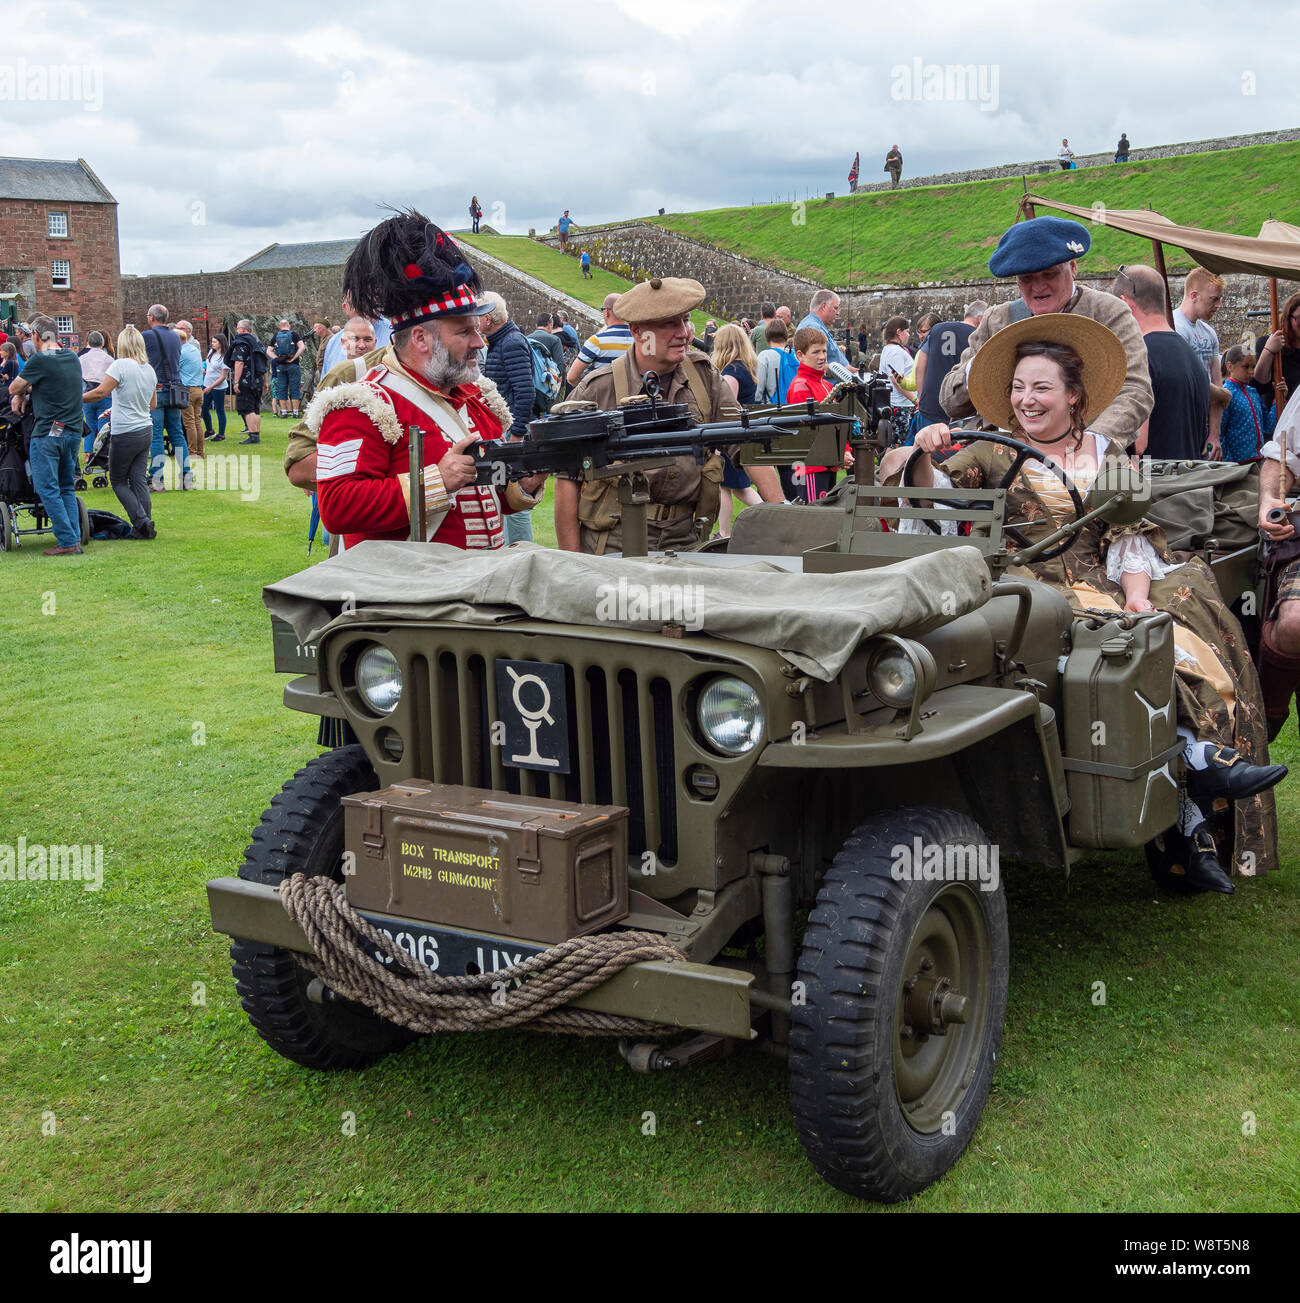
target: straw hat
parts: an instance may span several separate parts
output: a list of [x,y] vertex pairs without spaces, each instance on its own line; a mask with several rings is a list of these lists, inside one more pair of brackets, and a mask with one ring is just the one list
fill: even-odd
[[1123,345],[1111,330],[1089,317],[1073,313],[1052,313],[1028,317],[1001,329],[981,345],[970,364],[968,391],[972,404],[984,420],[1002,430],[1010,429],[1012,413],[1008,392],[1016,364],[1016,351],[1019,345],[1028,341],[1061,343],[1070,346],[1083,360],[1083,382],[1088,399],[1083,415],[1085,426],[1106,409],[1119,393],[1127,377],[1127,358]]

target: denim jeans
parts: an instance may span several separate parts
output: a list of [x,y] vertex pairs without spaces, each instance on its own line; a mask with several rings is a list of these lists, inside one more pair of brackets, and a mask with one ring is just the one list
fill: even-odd
[[533,533],[531,515],[531,511],[521,511],[504,516],[504,536],[506,545],[522,541],[533,542]]
[[223,387],[204,394],[202,416],[207,435],[211,436],[212,430],[210,413],[216,411],[218,419],[219,433],[224,436],[226,423],[225,401],[227,390]]
[[164,427],[170,432],[174,451],[177,457],[182,475],[190,470],[188,445],[183,430],[181,415],[182,408],[176,407],[163,407],[161,400],[163,396],[161,389],[158,394],[159,402],[151,414],[153,431],[149,472],[151,477],[161,476],[166,462],[163,439]]
[[281,363],[273,381],[272,392],[275,399],[281,401],[288,399],[298,401],[301,396],[301,368],[299,363]]
[[89,428],[89,433],[85,436],[84,447],[84,453],[88,458],[93,448],[94,439],[98,432],[100,416],[111,409],[111,395],[93,403],[83,403],[84,416]]
[[33,437],[30,442],[29,456],[33,486],[39,495],[60,547],[73,547],[82,544],[78,500],[74,488],[77,456],[81,439],[70,429],[62,434]]

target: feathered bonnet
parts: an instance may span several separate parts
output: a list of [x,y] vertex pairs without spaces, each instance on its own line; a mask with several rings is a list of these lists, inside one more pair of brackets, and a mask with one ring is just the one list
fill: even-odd
[[382,315],[389,319],[395,332],[441,317],[461,315],[482,315],[488,310],[474,297],[481,289],[481,280],[466,261],[454,240],[419,212],[400,212],[378,225],[362,238],[345,264],[342,287],[357,314],[372,319]]

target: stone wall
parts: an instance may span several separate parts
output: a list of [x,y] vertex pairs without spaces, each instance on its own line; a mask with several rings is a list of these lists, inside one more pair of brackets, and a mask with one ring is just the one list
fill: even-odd
[[[709,314],[734,320],[747,316],[756,321],[762,301],[790,305],[796,320],[806,314],[811,296],[820,286],[812,281],[650,224],[635,222],[570,235],[569,246],[577,254],[586,248],[594,264],[634,282],[657,276],[681,276],[698,280],[710,295],[701,309]],[[558,237],[549,237],[542,241],[558,249]]]
[[[1287,129],[1279,131],[1197,141],[1130,150],[1129,162],[1139,162],[1151,159],[1285,142],[1300,139],[1300,129]],[[954,184],[977,180],[1052,174],[1061,171],[1054,155],[1050,158],[964,171],[913,177],[904,176],[899,188]],[[1107,152],[1075,156],[1076,168],[1113,164],[1114,149]],[[887,174],[881,181],[858,185],[857,194],[891,189]],[[882,168],[885,154],[881,150],[879,164]],[[864,172],[870,174],[871,166],[864,166]],[[907,156],[904,150],[904,168]]]

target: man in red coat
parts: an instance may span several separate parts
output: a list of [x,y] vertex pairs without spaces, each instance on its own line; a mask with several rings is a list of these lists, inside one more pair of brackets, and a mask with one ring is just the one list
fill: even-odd
[[[306,413],[306,424],[317,436],[317,490],[321,519],[327,531],[342,534],[347,548],[367,539],[401,540],[409,537],[411,493],[423,492],[430,540],[466,549],[493,549],[504,545],[504,515],[534,507],[540,499],[544,475],[509,483],[504,490],[475,484],[476,466],[466,449],[473,441],[499,439],[510,426],[510,412],[495,387],[479,375],[474,354],[485,345],[477,325],[484,308],[475,297],[480,283],[452,239],[417,212],[391,217],[360,241],[345,267],[343,285],[360,315],[389,317],[395,332],[381,359],[360,380],[320,390]],[[408,432],[413,425],[424,431],[424,471],[419,483],[411,484]]]

